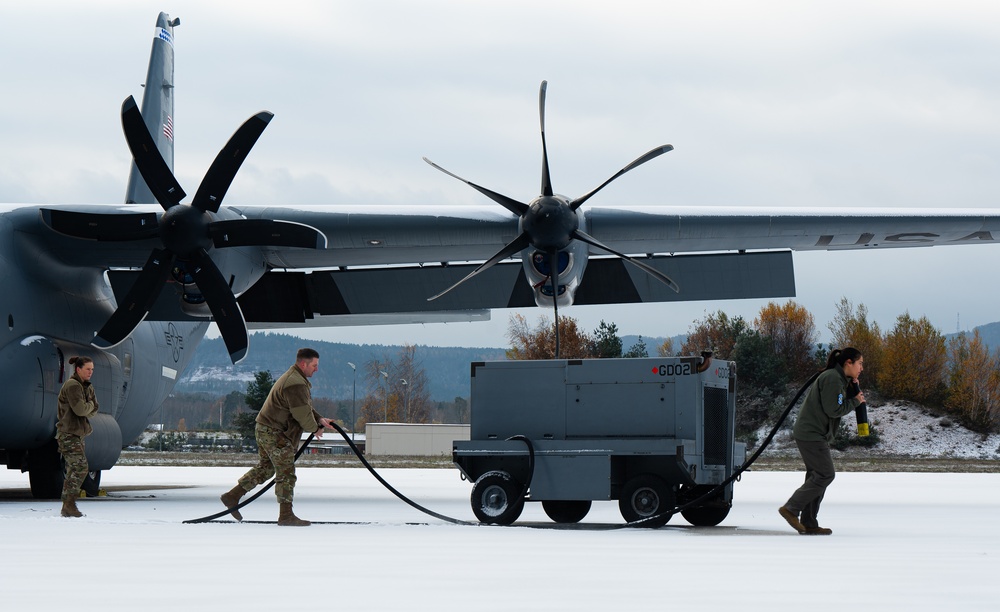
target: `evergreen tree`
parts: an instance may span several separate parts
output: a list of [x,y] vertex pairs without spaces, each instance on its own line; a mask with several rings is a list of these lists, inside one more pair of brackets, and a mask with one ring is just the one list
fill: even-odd
[[275,382],[269,371],[259,371],[255,373],[254,380],[248,383],[244,400],[246,405],[250,410],[246,412],[240,412],[233,417],[232,423],[237,432],[244,438],[251,439],[255,438],[256,417]]
[[261,408],[275,382],[273,377],[269,371],[257,371],[254,376],[254,380],[248,383],[245,396],[245,400],[248,407],[258,413]]
[[649,356],[647,348],[645,343],[640,335],[636,343],[626,352],[621,356],[625,358],[645,358]]
[[591,345],[591,352],[593,357],[600,358],[617,358],[622,357],[623,345],[622,341],[618,333],[618,329],[615,323],[606,323],[603,319],[593,334],[593,339]]

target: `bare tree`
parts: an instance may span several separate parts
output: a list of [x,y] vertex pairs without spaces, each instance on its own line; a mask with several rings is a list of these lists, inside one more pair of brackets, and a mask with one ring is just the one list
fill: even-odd
[[831,348],[840,348],[853,347],[861,351],[864,359],[863,387],[881,388],[880,374],[884,363],[884,353],[885,341],[877,323],[868,321],[868,312],[863,303],[856,307],[844,296],[838,304],[835,318],[827,325],[833,336]]
[[754,321],[754,327],[771,346],[774,354],[778,358],[792,380],[806,379],[816,368],[813,350],[817,335],[813,316],[803,307],[790,300],[782,306],[772,302],[761,308],[757,317]]
[[[880,389],[887,397],[910,400],[921,403],[939,403],[943,398],[947,361],[947,351],[944,337],[925,316],[914,320],[907,312],[897,318],[897,323],[891,332],[885,336],[884,362],[881,366],[879,383]],[[870,358],[865,356],[866,367]]]
[[947,409],[958,417],[965,425],[974,430],[983,433],[992,432],[1000,423],[1000,353],[991,353],[981,338],[978,330],[974,330],[971,340],[965,333],[960,334],[949,341],[949,354],[950,360],[948,393],[944,404]]
[[[510,317],[507,336],[511,343],[511,347],[506,353],[508,359],[517,360],[552,359],[555,354],[555,334],[551,320],[544,316],[540,316],[538,325],[533,329],[529,328],[527,320],[519,314],[515,314]],[[593,343],[589,335],[581,331],[575,318],[560,317],[559,335],[560,343],[560,359],[580,359],[593,357],[592,350]]]
[[431,409],[429,385],[425,371],[417,357],[417,346],[406,344],[394,358],[372,359],[364,365],[364,380],[367,390],[361,401],[361,416],[364,422],[397,422],[424,423],[428,422]]
[[681,348],[682,354],[697,354],[705,350],[712,350],[717,358],[728,359],[732,356],[737,340],[750,328],[743,318],[739,316],[731,318],[722,310],[709,314],[702,320],[694,322],[687,339]]

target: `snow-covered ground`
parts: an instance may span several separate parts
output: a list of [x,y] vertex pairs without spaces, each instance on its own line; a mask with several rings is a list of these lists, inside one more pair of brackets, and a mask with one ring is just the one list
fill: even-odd
[[[716,528],[692,528],[677,516],[661,530],[601,528],[621,521],[616,502],[596,502],[582,529],[542,529],[453,525],[421,514],[394,498],[363,469],[300,468],[295,508],[302,518],[348,523],[289,528],[258,524],[181,524],[221,509],[218,496],[233,485],[243,468],[119,466],[103,474],[109,497],[81,500],[82,519],[60,519],[57,503],[30,500],[24,475],[0,470],[0,540],[4,556],[0,590],[4,609],[141,610],[260,610],[295,609],[430,610],[802,610],[995,610],[1000,608],[1000,474],[894,473],[840,473],[828,492],[820,519],[836,533],[829,537],[798,536],[775,511],[801,481],[801,472],[749,472],[736,485],[736,504],[726,521]],[[382,476],[415,501],[445,515],[471,521],[470,488],[453,469],[386,469]],[[270,491],[243,511],[247,519],[274,520],[278,509]],[[518,524],[551,525],[537,504],[528,504]]]
[[[869,421],[877,428],[880,438],[879,443],[869,449],[851,448],[847,452],[854,455],[864,454],[921,457],[938,457],[1000,460],[1000,434],[985,435],[973,432],[961,426],[951,417],[936,415],[924,407],[906,402],[890,402],[868,409]],[[798,454],[790,435],[790,429],[786,427],[775,438],[772,444],[765,453]],[[845,420],[849,429],[853,431],[856,426],[854,415],[848,415]],[[762,441],[773,426],[769,424],[757,433]]]

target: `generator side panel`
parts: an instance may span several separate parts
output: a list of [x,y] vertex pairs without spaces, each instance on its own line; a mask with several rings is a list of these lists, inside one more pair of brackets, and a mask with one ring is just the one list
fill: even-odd
[[675,423],[674,386],[672,382],[627,383],[580,384],[571,385],[568,391],[569,402],[566,429],[567,437],[576,438],[618,437],[641,438],[655,437],[674,438]]
[[566,360],[546,361],[497,361],[473,364],[471,373],[470,434],[472,440],[505,439],[514,435],[524,435],[531,439],[564,439],[566,435]]

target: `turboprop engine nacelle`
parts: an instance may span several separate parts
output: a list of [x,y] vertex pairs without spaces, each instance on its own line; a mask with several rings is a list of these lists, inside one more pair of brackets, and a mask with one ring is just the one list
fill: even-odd
[[[579,241],[575,241],[558,253],[558,286],[556,294],[559,308],[573,305],[575,294],[582,280],[588,260],[589,252],[587,245]],[[521,256],[526,278],[531,286],[536,305],[540,307],[553,308],[553,288],[551,282],[550,258],[546,253],[535,249],[526,249]]]

